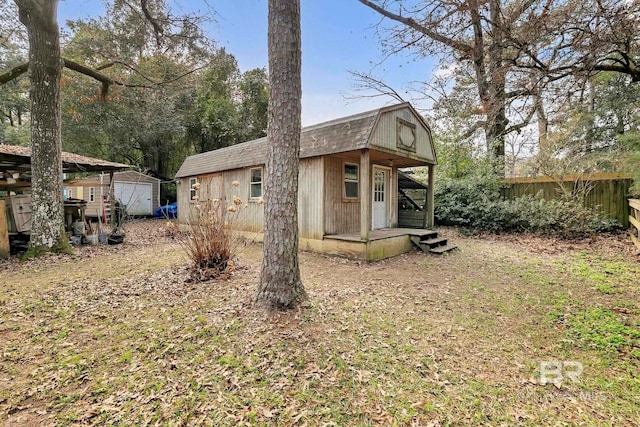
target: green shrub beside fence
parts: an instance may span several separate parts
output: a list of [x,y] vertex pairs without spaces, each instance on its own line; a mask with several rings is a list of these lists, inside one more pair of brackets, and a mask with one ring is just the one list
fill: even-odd
[[611,231],[621,227],[620,222],[584,205],[580,199],[559,197],[547,199],[540,189],[536,195],[524,194],[511,200],[505,198],[504,191],[510,187],[492,178],[469,178],[461,180],[444,180],[436,190],[435,218],[438,224],[460,226],[471,231],[486,231],[495,233],[506,232],[534,232],[563,237],[578,237],[594,232]]
[[568,195],[573,195],[572,200],[581,200],[584,207],[596,210],[605,217],[617,220],[624,227],[629,227],[629,206],[627,200],[632,182],[632,177],[628,175],[599,173],[590,175],[569,175],[561,177],[536,177],[508,178],[503,180],[504,184],[500,191],[504,200],[513,200],[525,195],[535,196],[539,194],[546,200],[566,200]]

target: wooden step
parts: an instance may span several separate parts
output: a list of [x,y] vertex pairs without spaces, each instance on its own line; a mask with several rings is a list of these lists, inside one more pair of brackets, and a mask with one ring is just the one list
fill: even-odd
[[423,240],[431,238],[437,237],[437,232],[432,230],[425,230],[417,231],[417,230],[411,233],[411,235],[412,241],[414,237],[419,239],[417,240]]
[[419,235],[412,235],[411,240],[415,246],[416,246],[426,253],[438,254],[438,255],[450,252],[456,249],[457,245],[448,244],[448,239],[443,237],[437,237],[437,232],[430,231]]
[[441,246],[446,246],[447,242],[447,238],[438,238],[436,232],[429,234],[426,239],[422,239],[418,236],[411,236],[411,239],[414,245],[420,248],[423,252],[428,253],[432,249]]
[[438,246],[429,250],[429,253],[440,255],[450,252],[458,248],[456,247],[458,246],[447,244],[449,245]]
[[429,246],[429,248],[434,248],[438,246],[446,246],[447,244],[447,238],[439,237],[436,237],[425,240],[421,240],[420,243],[421,244]]

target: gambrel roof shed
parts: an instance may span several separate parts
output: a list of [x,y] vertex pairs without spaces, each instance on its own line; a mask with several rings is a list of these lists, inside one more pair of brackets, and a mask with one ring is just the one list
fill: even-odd
[[[298,190],[298,217],[300,248],[323,252],[348,254],[369,260],[384,258],[411,250],[414,237],[434,233],[423,229],[433,227],[433,191],[434,169],[437,162],[430,128],[421,115],[408,103],[402,103],[303,128],[301,133]],[[259,235],[264,228],[264,208],[260,202],[267,155],[267,137],[188,157],[176,175],[178,210],[178,222],[188,224],[194,216],[195,205],[212,200],[228,200],[235,196],[246,202],[235,224],[240,231]],[[426,187],[426,201],[412,224],[420,223],[422,231],[405,230],[399,214],[401,187],[410,181],[400,169],[426,165],[428,172],[428,183]]]
[[[430,128],[421,115],[408,103],[404,103],[373,110],[307,127],[302,129],[300,145],[300,159],[349,152],[368,148],[376,150],[382,156],[393,162],[398,167],[410,167],[437,163]],[[188,157],[177,172],[176,178],[180,178],[246,167],[265,163],[266,155],[267,137]],[[418,133],[425,133],[429,143],[415,146],[415,140],[419,137]],[[382,128],[386,126],[394,127],[392,134],[397,135],[396,139],[392,141],[385,137],[390,133]],[[384,122],[385,113],[397,112],[398,119]]]

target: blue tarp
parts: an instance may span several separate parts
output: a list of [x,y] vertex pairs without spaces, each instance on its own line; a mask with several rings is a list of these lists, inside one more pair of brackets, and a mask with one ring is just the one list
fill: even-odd
[[156,209],[154,214],[154,218],[165,218],[172,219],[177,217],[177,201],[168,205],[161,206]]

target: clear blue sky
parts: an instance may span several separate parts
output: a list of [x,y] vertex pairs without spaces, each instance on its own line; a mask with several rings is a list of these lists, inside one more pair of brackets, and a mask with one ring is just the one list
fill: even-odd
[[[308,125],[375,108],[391,103],[389,98],[347,100],[345,96],[359,94],[354,89],[354,81],[348,71],[369,72],[382,58],[378,39],[372,27],[381,19],[377,14],[355,0],[302,0],[303,106],[303,125]],[[236,57],[242,71],[257,67],[267,67],[267,0],[166,0],[175,13],[198,11],[212,16],[216,21],[206,27],[208,35]],[[407,85],[415,81],[429,80],[434,67],[434,62],[424,58],[417,63],[408,57],[392,57],[375,67],[374,74],[384,80],[404,96]],[[62,25],[66,19],[96,16],[102,12],[101,3],[94,0],[62,0],[59,7],[59,20]]]

